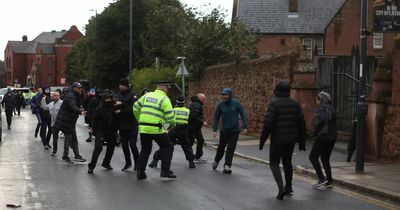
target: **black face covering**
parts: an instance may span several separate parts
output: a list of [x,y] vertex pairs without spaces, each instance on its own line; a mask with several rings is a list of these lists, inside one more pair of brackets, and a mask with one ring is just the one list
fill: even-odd
[[113,103],[112,105],[113,101],[104,101],[103,103],[105,107],[109,108],[112,107]]

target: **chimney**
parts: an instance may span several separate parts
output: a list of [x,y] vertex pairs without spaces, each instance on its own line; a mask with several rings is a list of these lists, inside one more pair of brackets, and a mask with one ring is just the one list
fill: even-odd
[[27,35],[23,35],[22,40],[23,42],[27,42],[28,40],[28,39]]
[[299,0],[289,0],[289,12],[298,12],[298,10]]

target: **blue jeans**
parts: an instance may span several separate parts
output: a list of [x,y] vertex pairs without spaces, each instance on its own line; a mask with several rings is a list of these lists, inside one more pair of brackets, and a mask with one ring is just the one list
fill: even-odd
[[35,138],[37,134],[38,134],[39,130],[40,129],[42,124],[42,120],[39,112],[35,112],[35,114],[37,118],[38,122],[35,130]]

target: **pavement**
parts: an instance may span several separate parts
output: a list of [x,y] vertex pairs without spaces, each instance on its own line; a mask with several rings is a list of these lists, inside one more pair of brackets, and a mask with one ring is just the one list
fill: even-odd
[[[361,174],[355,172],[355,161],[350,162],[346,162],[347,154],[347,143],[339,141],[336,143],[331,156],[331,164],[334,181],[334,183],[352,190],[359,191],[365,194],[375,196],[395,202],[400,204],[400,163],[376,162],[365,162],[365,172]],[[258,148],[259,142],[259,136],[240,135],[236,151],[236,155],[247,159],[267,164],[269,164],[269,148],[270,146],[269,139],[261,152]],[[307,141],[306,152],[299,151],[297,144],[293,156],[293,165],[295,166],[297,174],[305,175],[315,178],[317,177],[315,172],[308,158],[312,145],[312,141]],[[218,144],[218,140],[212,137],[212,130],[209,128],[203,128],[204,137],[209,146],[216,148]]]
[[[205,209],[209,210],[226,209],[232,210],[241,209],[255,210],[260,209],[322,209],[353,209],[358,210],[393,209],[400,209],[399,206],[336,187],[332,189],[311,190],[311,185],[315,180],[300,176],[295,176],[293,182],[294,194],[281,201],[276,200],[277,187],[268,167],[262,164],[242,158],[235,158],[233,166],[233,174],[227,175],[222,173],[222,165],[215,171],[211,170],[211,166],[215,151],[206,147],[204,157],[208,160],[207,164],[197,165],[197,169],[189,169],[181,148],[175,147],[172,169],[178,176],[178,180],[166,182],[159,178],[160,169],[147,169],[148,179],[144,180],[136,180],[136,174],[132,169],[127,172],[120,171],[124,164],[124,157],[120,147],[116,148],[111,164],[115,170],[107,171],[98,166],[92,175],[87,173],[87,163],[66,164],[60,160],[60,151],[56,157],[49,156],[51,151],[43,149],[40,139],[33,137],[33,132],[37,119],[25,109],[21,117],[14,117],[11,131],[6,130],[3,134],[3,140],[0,144],[0,210],[7,209],[6,204],[22,205],[19,209],[62,209],[81,210],[158,209],[176,210],[185,209]],[[77,131],[81,153],[85,158],[89,159],[93,150],[93,143],[86,143],[87,129],[80,118],[77,127]],[[63,146],[63,139],[60,139],[59,147]],[[103,160],[104,150],[99,159]]]

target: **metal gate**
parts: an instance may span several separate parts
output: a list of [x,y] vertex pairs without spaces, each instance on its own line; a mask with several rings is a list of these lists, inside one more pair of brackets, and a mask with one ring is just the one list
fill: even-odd
[[[356,56],[339,56],[335,57],[316,57],[316,83],[318,88],[331,94],[334,106],[336,110],[338,130],[343,133],[350,133],[352,128],[352,123],[354,119],[356,119],[358,87],[359,79],[359,64]],[[367,57],[367,66],[366,79],[367,87],[366,91],[367,97],[372,90],[372,80],[377,64],[377,58],[373,57]]]

